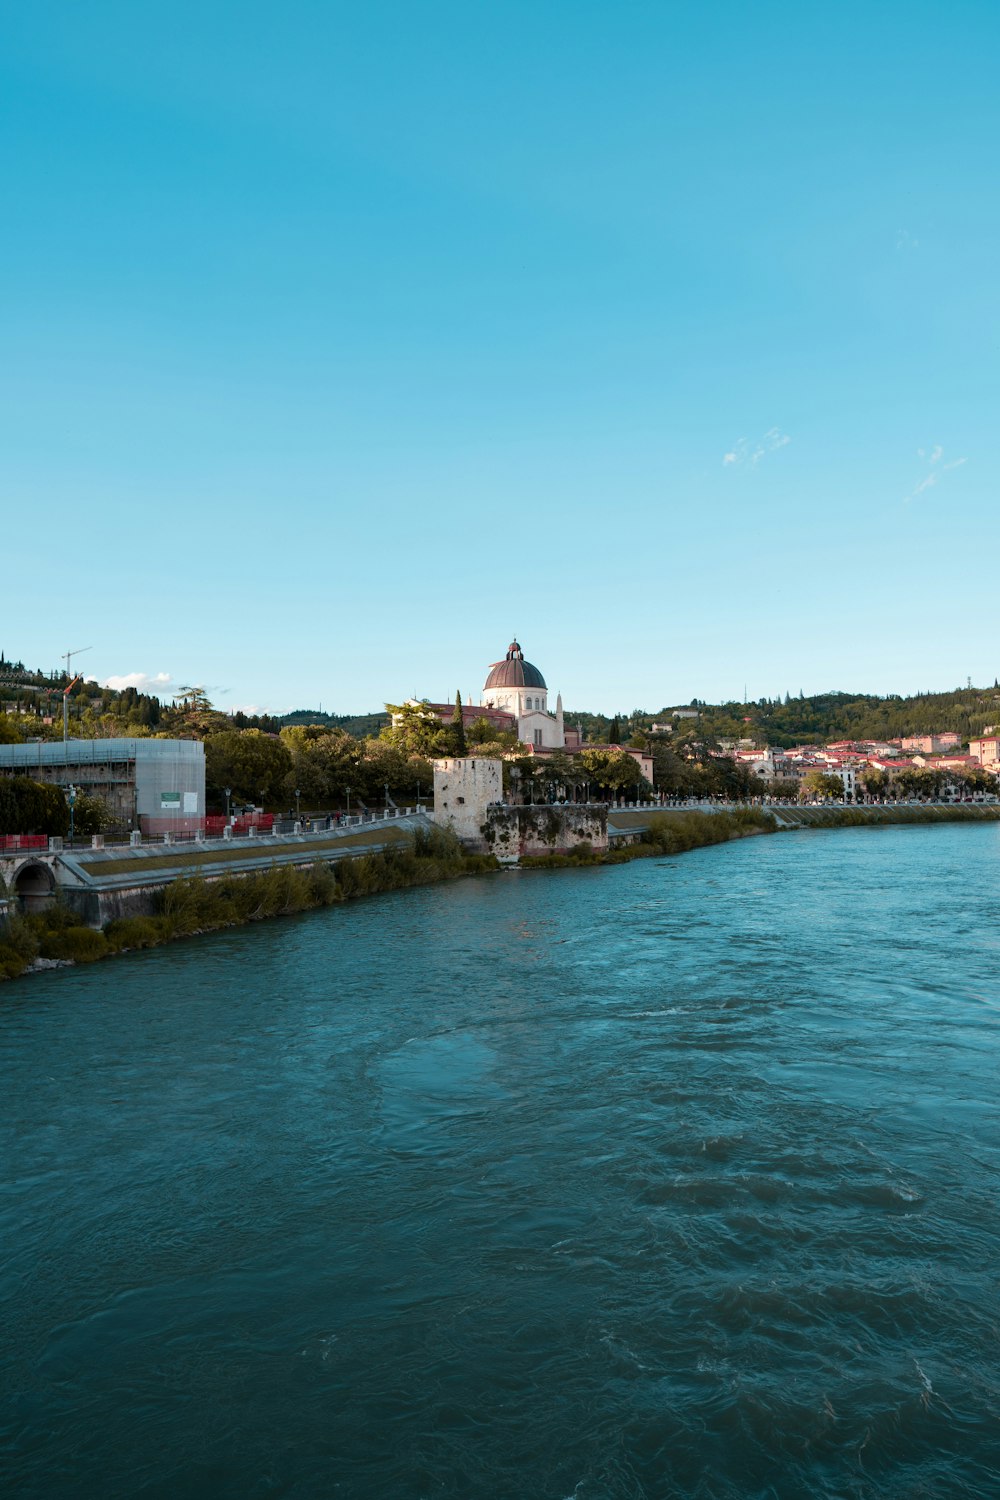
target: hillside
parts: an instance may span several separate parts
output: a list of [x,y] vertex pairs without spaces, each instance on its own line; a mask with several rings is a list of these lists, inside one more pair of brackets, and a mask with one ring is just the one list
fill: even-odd
[[[987,688],[963,687],[950,692],[881,696],[838,691],[819,694],[712,705],[696,700],[689,707],[697,709],[700,717],[675,723],[676,732],[711,740],[748,738],[780,747],[842,739],[891,739],[916,734],[954,730],[966,741],[1000,720],[1000,685]],[[84,680],[71,689],[69,701],[71,732],[81,735],[216,732],[222,728],[259,728],[273,735],[286,726],[314,724],[343,731],[358,741],[378,734],[389,722],[385,712],[340,715],[302,708],[281,716],[227,715],[213,708],[198,690],[187,690],[187,701],[173,704],[131,688],[118,692]],[[0,713],[10,714],[26,738],[60,733],[65,674],[30,669],[0,653]],[[586,742],[624,742],[634,735],[648,736],[654,723],[671,723],[671,705],[654,712],[640,709],[615,717],[584,710],[566,709],[565,725],[582,728]]]
[[361,739],[378,735],[382,729],[389,724],[389,716],[384,711],[358,715],[336,715],[317,710],[299,709],[279,717],[277,721],[280,726],[303,725],[322,725],[329,728],[341,729],[354,738]]
[[700,705],[699,728],[713,738],[750,736],[776,746],[789,748],[796,744],[844,739],[892,739],[917,734],[954,730],[965,741],[1000,720],[1000,687],[987,689],[967,688],[945,693],[927,693],[911,697],[862,695],[838,692],[744,704]]

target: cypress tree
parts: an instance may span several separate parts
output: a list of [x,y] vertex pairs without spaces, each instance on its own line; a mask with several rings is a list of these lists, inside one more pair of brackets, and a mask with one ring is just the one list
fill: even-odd
[[460,692],[456,692],[455,706],[451,724],[452,752],[455,757],[464,757],[467,753],[461,697]]

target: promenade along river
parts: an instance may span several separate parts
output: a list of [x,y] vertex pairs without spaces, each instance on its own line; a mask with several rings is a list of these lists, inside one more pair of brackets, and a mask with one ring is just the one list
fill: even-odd
[[952,1497],[1000,1495],[997,1256],[1000,829],[989,825],[790,833],[613,869],[506,875],[395,895],[9,985],[2,992],[3,1465],[10,1495],[81,1500],[280,1497],[635,1500],[639,1497]]

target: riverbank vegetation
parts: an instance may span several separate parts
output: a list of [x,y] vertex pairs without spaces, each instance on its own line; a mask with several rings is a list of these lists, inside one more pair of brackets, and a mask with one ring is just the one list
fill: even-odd
[[953,805],[895,805],[858,807],[844,806],[813,806],[781,808],[778,815],[782,825],[789,828],[804,827],[828,828],[881,825],[930,824],[948,822],[1000,821],[1000,805],[957,804]]
[[[16,978],[39,959],[52,963],[87,963],[125,951],[154,947],[179,938],[332,905],[357,898],[499,870],[493,855],[468,855],[453,835],[441,829],[419,829],[405,842],[376,853],[329,863],[320,859],[307,868],[277,865],[266,871],[207,880],[199,876],[176,879],[157,893],[154,913],[111,920],[101,931],[88,926],[62,901],[29,916],[12,913],[0,927],[0,980]],[[616,865],[636,859],[673,855],[750,836],[801,829],[1000,821],[1000,806],[957,806],[814,807],[782,808],[777,815],[761,807],[746,807],[712,813],[681,810],[653,814],[637,841],[599,852],[584,842],[571,853],[523,857],[519,865],[527,870]]]
[[157,891],[155,912],[112,920],[100,931],[85,925],[65,903],[57,903],[31,916],[12,915],[0,930],[0,979],[16,978],[37,960],[85,963],[126,951],[157,946],[175,939],[323,907],[358,898],[498,870],[494,857],[466,854],[455,836],[441,829],[418,830],[403,844],[388,847],[382,852],[328,863],[320,861],[305,869],[283,864],[265,871],[210,880],[185,876]]
[[1000,806],[967,805],[927,806],[846,807],[814,806],[781,809],[778,815],[762,807],[746,807],[712,813],[693,811],[669,811],[653,815],[635,842],[618,844],[604,854],[584,843],[570,853],[523,857],[518,864],[527,870],[621,864],[635,859],[673,855],[761,833],[776,833],[811,827],[827,829],[848,827],[1000,821]]
[[582,845],[570,853],[523,857],[519,865],[528,869],[548,869],[572,866],[621,864],[639,858],[673,855],[751,835],[778,831],[778,821],[766,810],[755,806],[714,813],[691,811],[671,811],[653,815],[637,841],[619,844],[605,852],[594,851],[590,845]]

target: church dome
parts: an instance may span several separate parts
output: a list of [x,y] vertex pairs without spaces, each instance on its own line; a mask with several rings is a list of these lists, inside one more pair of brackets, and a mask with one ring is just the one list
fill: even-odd
[[497,688],[509,688],[526,687],[546,689],[546,683],[539,669],[525,660],[520,646],[515,638],[508,649],[505,660],[492,664],[485,684],[484,691]]

